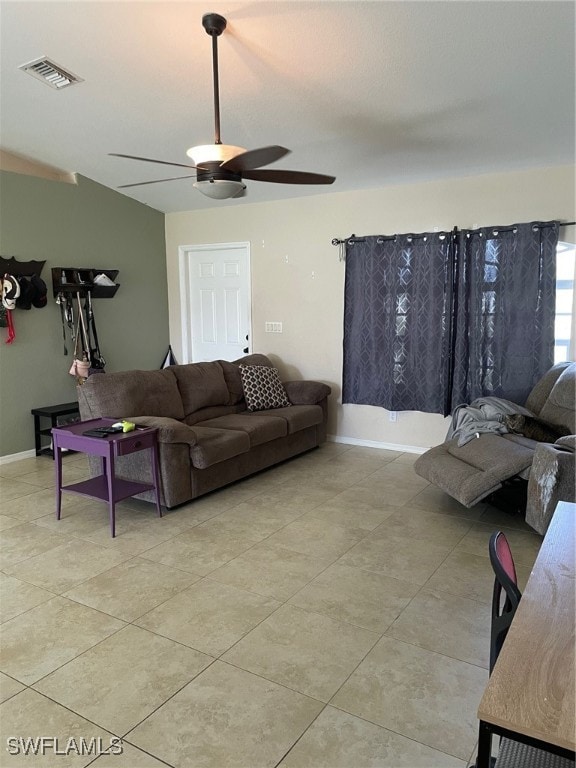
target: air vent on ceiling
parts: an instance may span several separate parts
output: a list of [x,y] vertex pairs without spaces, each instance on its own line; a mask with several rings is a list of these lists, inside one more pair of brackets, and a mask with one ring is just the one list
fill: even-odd
[[51,87],[59,90],[63,88],[83,81],[83,79],[64,69],[46,57],[43,57],[22,65],[18,68],[44,82]]

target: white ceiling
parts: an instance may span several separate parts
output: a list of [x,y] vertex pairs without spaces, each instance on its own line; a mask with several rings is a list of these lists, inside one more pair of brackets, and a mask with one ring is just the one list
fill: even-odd
[[[95,180],[109,187],[187,174],[185,170],[107,156],[110,151],[186,163],[188,147],[213,141],[211,40],[200,24],[203,13],[216,12],[228,18],[228,27],[219,41],[222,141],[250,149],[271,144],[287,146],[293,153],[272,166],[336,175],[336,182],[329,187],[283,185],[249,181],[245,198],[214,202],[192,188],[192,178],[123,190],[126,194],[161,211],[179,211],[365,188],[430,179],[575,162],[575,3],[559,1],[409,0],[374,2],[133,2],[126,0],[111,2],[1,1],[0,137],[3,149]],[[18,66],[44,55],[85,80],[58,92],[19,70]]]

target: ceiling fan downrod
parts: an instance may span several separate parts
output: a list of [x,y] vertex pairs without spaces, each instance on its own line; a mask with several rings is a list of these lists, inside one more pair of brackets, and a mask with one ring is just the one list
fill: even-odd
[[215,144],[221,144],[220,125],[219,85],[218,66],[218,38],[226,28],[227,23],[225,18],[218,14],[214,13],[207,13],[202,18],[202,24],[207,33],[212,37],[213,86],[214,98],[215,132]]

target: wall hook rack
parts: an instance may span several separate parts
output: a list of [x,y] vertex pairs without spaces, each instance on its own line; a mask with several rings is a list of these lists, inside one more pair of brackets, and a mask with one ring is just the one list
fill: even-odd
[[[69,294],[80,294],[83,298],[89,293],[92,298],[112,298],[120,286],[115,281],[119,271],[106,269],[69,267],[54,267],[52,271],[53,294],[56,298],[60,293]],[[95,279],[102,274],[110,280],[110,285],[103,285]]]
[[40,261],[33,260],[23,261],[19,261],[14,257],[4,257],[0,256],[0,275],[8,274],[17,277],[25,277],[40,276],[46,260]]

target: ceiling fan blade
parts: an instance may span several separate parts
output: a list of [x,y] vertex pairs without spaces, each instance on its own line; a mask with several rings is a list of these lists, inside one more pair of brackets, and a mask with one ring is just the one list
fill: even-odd
[[140,186],[154,184],[168,181],[172,181],[182,179],[196,178],[195,174],[190,176],[176,177],[156,180],[137,183],[121,185],[116,188],[118,189],[127,188]]
[[242,173],[243,179],[277,183],[292,184],[331,184],[335,181],[335,177],[321,174],[287,170],[250,170]]
[[242,173],[247,170],[256,169],[274,162],[290,153],[290,150],[277,145],[271,145],[244,152],[220,165],[222,169],[237,173]]
[[171,162],[148,158],[117,153],[107,153],[111,156],[137,160],[142,161],[172,166],[188,168],[196,169],[196,166],[192,165]]

